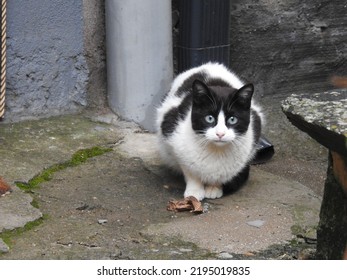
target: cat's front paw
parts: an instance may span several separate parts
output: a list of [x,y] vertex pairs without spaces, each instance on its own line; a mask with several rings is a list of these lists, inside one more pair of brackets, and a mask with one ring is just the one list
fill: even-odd
[[209,185],[211,186],[205,186],[205,198],[214,199],[219,198],[223,196],[223,191],[222,186]]
[[195,197],[197,200],[202,201],[205,197],[205,190],[202,188],[195,188],[193,189],[186,189],[185,193],[184,191],[184,196],[185,198],[191,196]]

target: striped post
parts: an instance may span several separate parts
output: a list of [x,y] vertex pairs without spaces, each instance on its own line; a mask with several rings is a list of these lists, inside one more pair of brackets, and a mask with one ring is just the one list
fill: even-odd
[[0,68],[0,119],[4,116],[5,108],[5,103],[6,81],[6,0],[1,0],[1,27],[0,25],[1,31],[1,46],[0,57],[1,61]]

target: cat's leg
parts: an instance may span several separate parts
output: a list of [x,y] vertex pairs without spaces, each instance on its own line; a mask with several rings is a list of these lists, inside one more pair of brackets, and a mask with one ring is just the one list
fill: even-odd
[[200,201],[204,199],[205,197],[205,189],[203,184],[200,179],[193,175],[189,172],[185,170],[182,170],[185,178],[186,184],[186,188],[184,193],[184,197],[194,196],[194,197]]
[[207,198],[214,199],[219,198],[223,196],[223,189],[222,185],[216,184],[212,185],[207,185],[205,188],[205,198]]

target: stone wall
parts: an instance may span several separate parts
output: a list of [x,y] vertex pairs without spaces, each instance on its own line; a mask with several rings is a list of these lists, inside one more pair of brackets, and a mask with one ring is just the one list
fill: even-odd
[[332,88],[329,82],[331,76],[337,74],[347,74],[347,5],[345,0],[328,1],[330,0],[316,1],[286,0],[231,0],[231,67],[256,84],[256,88],[261,96],[286,96],[292,93],[310,92],[318,92]]
[[328,1],[272,0],[231,0],[230,34],[231,42],[231,67],[245,78],[255,84],[256,98],[261,104],[264,109],[266,119],[265,134],[275,146],[277,156],[287,158],[291,156],[300,159],[326,161],[326,150],[309,137],[289,124],[280,108],[280,102],[292,93],[313,93],[325,91],[334,88],[330,83],[331,75],[347,75],[347,6],[345,0]]

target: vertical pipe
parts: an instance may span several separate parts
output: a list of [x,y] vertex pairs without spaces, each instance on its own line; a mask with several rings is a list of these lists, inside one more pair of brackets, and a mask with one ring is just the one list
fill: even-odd
[[124,119],[135,121],[150,131],[154,130],[155,107],[160,101],[163,95],[168,91],[173,78],[172,45],[171,0],[106,0],[106,33],[107,55],[107,71],[108,97],[110,108]]
[[230,36],[229,32],[230,28],[230,0],[179,0],[180,23],[179,26],[178,53],[178,71],[181,72],[192,67],[198,66],[209,61],[219,62],[229,66],[230,50]]

